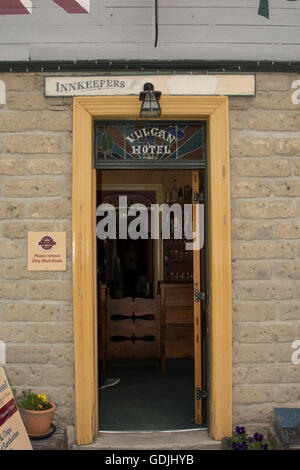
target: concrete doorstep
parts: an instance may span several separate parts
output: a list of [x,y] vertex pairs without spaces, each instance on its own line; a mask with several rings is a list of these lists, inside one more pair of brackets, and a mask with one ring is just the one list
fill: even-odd
[[73,445],[72,450],[221,450],[221,442],[210,438],[206,429],[188,431],[148,432],[100,432],[99,435],[92,444],[81,446]]

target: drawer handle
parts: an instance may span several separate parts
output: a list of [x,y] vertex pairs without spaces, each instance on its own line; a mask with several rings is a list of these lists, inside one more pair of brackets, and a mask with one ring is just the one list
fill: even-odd
[[131,337],[119,336],[113,336],[109,339],[113,342],[119,342],[128,341],[132,341],[133,345],[136,341],[155,341],[155,336],[151,335],[140,337],[135,336],[134,332]]
[[153,321],[155,318],[153,314],[137,315],[133,312],[132,315],[128,315],[115,314],[111,316],[111,320],[115,321],[130,320],[133,322],[131,323],[135,323],[136,320],[140,320]]

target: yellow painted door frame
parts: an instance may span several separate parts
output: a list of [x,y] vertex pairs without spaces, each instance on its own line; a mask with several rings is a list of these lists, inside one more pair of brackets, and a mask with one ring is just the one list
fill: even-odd
[[[100,97],[76,97],[73,101],[73,165],[72,226],[73,299],[76,419],[76,433],[78,446],[92,442],[98,433],[98,359],[97,336],[97,287],[96,264],[96,171],[93,167],[93,120],[139,120],[140,103],[138,96],[102,96]],[[210,395],[209,430],[212,438],[218,440],[231,433],[232,427],[232,312],[230,202],[229,129],[228,120],[228,98],[221,96],[162,96],[161,101],[162,114],[160,120],[208,120],[208,209],[210,259],[209,263],[210,345]]]

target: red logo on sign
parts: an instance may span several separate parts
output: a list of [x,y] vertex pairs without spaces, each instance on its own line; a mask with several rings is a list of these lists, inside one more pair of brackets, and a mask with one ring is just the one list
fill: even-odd
[[53,237],[48,236],[44,236],[38,243],[38,245],[42,247],[42,249],[47,250],[54,248],[52,247],[56,245],[56,242],[51,238]]
[[13,397],[10,401],[0,408],[0,426],[2,426],[17,410],[17,407],[14,399]]

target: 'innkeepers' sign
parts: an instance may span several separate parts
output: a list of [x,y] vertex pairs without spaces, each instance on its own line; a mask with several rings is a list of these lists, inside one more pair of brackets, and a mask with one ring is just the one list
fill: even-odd
[[143,89],[145,82],[151,82],[156,90],[160,91],[165,95],[204,95],[251,96],[255,95],[255,74],[223,74],[182,74],[178,75],[174,74],[170,75],[118,75],[114,76],[110,75],[97,76],[93,75],[54,76],[45,76],[45,97],[70,96],[89,96],[112,95],[138,95]]

